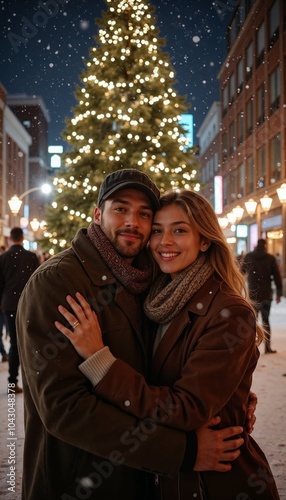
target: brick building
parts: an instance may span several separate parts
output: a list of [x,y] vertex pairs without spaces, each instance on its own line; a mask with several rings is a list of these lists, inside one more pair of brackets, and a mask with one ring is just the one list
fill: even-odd
[[[222,216],[231,218],[236,208],[241,208],[241,219],[237,218],[232,228],[233,251],[253,249],[259,237],[267,238],[268,251],[273,254],[279,253],[282,258],[282,274],[286,284],[286,203],[281,203],[277,191],[286,180],[286,6],[285,0],[240,0],[229,23],[227,38],[228,51],[218,76],[221,100],[221,120],[219,136],[208,148],[214,150],[219,142],[217,175],[223,180],[220,195],[223,205]],[[203,190],[208,198],[214,183],[214,177],[208,177]],[[205,176],[206,166],[206,155],[201,157],[202,171]],[[209,123],[205,120],[200,130],[202,138]],[[268,199],[272,205],[265,210],[264,204]],[[230,223],[225,230],[230,237]],[[247,204],[252,201],[252,208]],[[250,207],[253,212],[250,216]]]
[[14,195],[18,195],[28,189],[29,155],[29,148],[32,143],[32,139],[25,128],[13,113],[7,104],[7,92],[0,82],[0,241],[1,245],[6,244],[10,229],[14,225],[20,223],[11,214],[8,204],[8,200]]
[[[7,99],[7,103],[12,111],[25,128],[32,138],[32,142],[30,147],[29,154],[28,185],[30,189],[38,187],[45,183],[49,182],[48,134],[50,118],[49,113],[42,98],[38,96],[29,96],[22,94],[8,95]],[[41,221],[44,217],[44,208],[47,201],[42,192],[38,190],[28,195],[29,207],[29,219],[37,218]]]

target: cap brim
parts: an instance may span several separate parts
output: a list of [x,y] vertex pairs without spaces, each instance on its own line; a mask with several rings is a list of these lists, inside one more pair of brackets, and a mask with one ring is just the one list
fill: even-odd
[[129,182],[121,182],[112,188],[102,196],[101,202],[106,200],[107,199],[113,194],[120,190],[124,189],[125,188],[132,188],[141,191],[147,195],[147,196],[150,200],[154,209],[156,210],[160,208],[159,200],[155,194],[153,192],[148,186],[141,184],[143,183]]

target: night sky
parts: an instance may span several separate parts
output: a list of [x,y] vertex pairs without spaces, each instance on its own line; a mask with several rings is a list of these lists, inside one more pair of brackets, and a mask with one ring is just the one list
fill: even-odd
[[[94,46],[93,35],[97,34],[96,18],[100,18],[106,3],[102,0],[20,0],[0,0],[0,27],[1,31],[0,56],[0,80],[9,94],[21,93],[42,96],[51,118],[49,140],[49,144],[64,144],[61,133],[65,126],[65,118],[72,115],[71,108],[75,105],[74,92],[81,73],[84,68],[83,60],[88,57],[89,48]],[[195,130],[196,134],[213,101],[219,99],[219,91],[217,77],[222,63],[226,56],[226,28],[236,2],[229,0],[225,2],[206,0],[150,0],[156,8],[157,24],[160,36],[167,40],[166,48],[176,75],[178,93],[187,97],[191,112],[194,116]],[[49,4],[54,15],[40,15]],[[28,42],[24,44],[23,29],[27,30]],[[35,26],[34,20],[42,23],[46,26]]]

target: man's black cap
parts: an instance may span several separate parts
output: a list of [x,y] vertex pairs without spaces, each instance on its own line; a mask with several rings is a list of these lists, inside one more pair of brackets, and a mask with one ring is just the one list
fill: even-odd
[[132,168],[130,169],[124,169],[113,172],[106,177],[102,183],[99,190],[97,206],[99,206],[114,193],[122,189],[130,188],[139,190],[145,193],[149,198],[155,211],[160,207],[159,203],[160,191],[148,176],[148,175],[136,169]]

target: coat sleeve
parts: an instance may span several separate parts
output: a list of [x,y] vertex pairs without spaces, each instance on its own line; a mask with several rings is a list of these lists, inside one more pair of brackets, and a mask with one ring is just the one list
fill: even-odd
[[272,270],[273,277],[276,288],[276,295],[279,297],[283,296],[282,295],[282,280],[280,271],[276,261],[275,257],[273,257]]
[[26,407],[26,425],[36,425],[33,431],[35,440],[44,430],[59,440],[91,453],[128,466],[171,476],[177,474],[183,461],[186,447],[186,434],[157,424],[154,420],[147,418],[140,421],[135,417],[127,414],[94,394],[91,385],[77,368],[81,360],[70,343],[57,330],[54,325],[55,320],[63,321],[56,305],[66,304],[66,296],[69,292],[74,295],[78,289],[84,294],[75,270],[69,275],[50,270],[43,270],[39,268],[32,277],[21,295],[17,315],[17,331]]
[[148,385],[143,376],[121,360],[117,359],[106,374],[94,389],[97,395],[114,404],[119,408],[139,418],[152,418],[164,425],[188,431],[196,429],[205,424],[211,418],[218,414],[232,396],[244,378],[245,373],[250,364],[258,358],[255,339],[256,335],[256,320],[254,314],[245,306],[232,306],[227,309],[228,315],[224,315],[224,310],[214,316],[192,350],[185,355],[186,359],[182,367],[180,378],[176,381],[172,387]]

